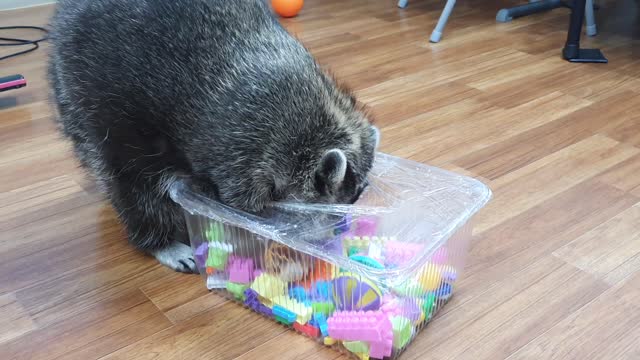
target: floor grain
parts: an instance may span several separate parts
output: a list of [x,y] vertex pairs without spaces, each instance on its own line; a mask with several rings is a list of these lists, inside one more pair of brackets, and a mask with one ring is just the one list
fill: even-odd
[[[496,197],[479,216],[465,277],[461,279],[458,294],[407,350],[402,359],[640,359],[640,136],[640,69],[638,21],[634,1],[601,1],[602,8],[597,14],[600,35],[584,43],[601,48],[611,61],[608,65],[570,64],[560,58],[569,14],[564,9],[496,25],[496,9],[520,2],[503,0],[458,2],[440,44],[426,42],[443,2],[411,0],[408,8],[400,11],[392,0],[307,0],[302,15],[282,22],[305,43],[323,64],[349,85],[369,109],[383,133],[382,150],[480,178],[493,188]],[[112,209],[105,203],[72,157],[68,145],[57,135],[47,100],[45,45],[39,51],[1,63],[0,75],[23,73],[30,83],[27,88],[0,94],[0,359],[343,359],[347,358],[206,291],[201,278],[173,273],[131,249]],[[46,24],[50,6],[0,13],[2,25]]]

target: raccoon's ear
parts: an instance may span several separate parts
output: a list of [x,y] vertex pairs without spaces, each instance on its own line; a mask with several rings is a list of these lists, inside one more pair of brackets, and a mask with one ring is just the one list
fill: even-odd
[[342,150],[338,149],[333,149],[325,153],[320,162],[319,166],[316,172],[316,185],[322,187],[326,187],[326,190],[332,191],[338,187],[343,181],[345,177],[347,168],[347,161],[346,156]]
[[380,142],[380,137],[381,137],[379,129],[375,126],[372,126],[374,142],[374,149],[377,150],[379,146]]

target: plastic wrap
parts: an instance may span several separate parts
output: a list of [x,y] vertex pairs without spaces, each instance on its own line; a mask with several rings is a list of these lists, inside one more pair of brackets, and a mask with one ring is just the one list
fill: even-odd
[[360,358],[395,358],[453,294],[455,283],[463,269],[471,230],[471,218],[491,197],[491,191],[479,181],[418,163],[379,153],[369,177],[370,184],[354,205],[274,203],[259,215],[244,213],[202,196],[191,190],[186,183],[176,183],[171,190],[171,197],[185,209],[190,239],[198,267],[207,280],[207,288],[218,290],[254,310],[323,342],[349,352]]

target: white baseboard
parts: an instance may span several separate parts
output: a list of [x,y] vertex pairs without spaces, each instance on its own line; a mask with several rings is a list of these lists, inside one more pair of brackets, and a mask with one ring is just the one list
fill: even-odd
[[36,6],[54,3],[57,1],[53,0],[0,0],[0,11],[4,10],[8,10]]

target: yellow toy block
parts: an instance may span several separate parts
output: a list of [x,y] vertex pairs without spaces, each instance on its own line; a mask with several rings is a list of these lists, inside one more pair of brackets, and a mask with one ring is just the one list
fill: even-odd
[[280,295],[272,299],[274,305],[278,305],[296,314],[297,318],[297,322],[303,325],[307,323],[311,319],[313,311],[311,307],[306,306],[302,303],[285,295]]
[[438,289],[442,281],[443,267],[433,264],[429,264],[424,267],[418,280],[421,285],[425,291],[434,291]]
[[328,346],[331,346],[337,343],[337,340],[336,340],[328,336],[324,338],[324,344]]
[[266,273],[263,273],[255,279],[251,286],[251,289],[257,292],[261,296],[272,301],[276,297],[286,294],[286,283],[277,277]]

